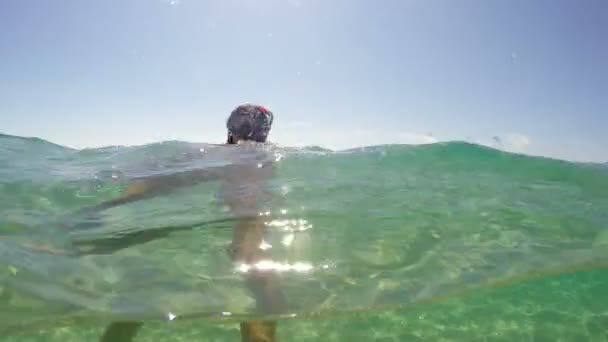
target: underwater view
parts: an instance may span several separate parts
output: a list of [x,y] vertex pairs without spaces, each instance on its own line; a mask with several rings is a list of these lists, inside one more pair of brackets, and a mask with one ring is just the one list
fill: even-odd
[[238,342],[608,342],[608,0],[96,0],[0,0],[0,342]]
[[[124,320],[145,322],[136,341],[193,340],[238,341],[238,321],[264,318],[278,321],[277,340],[302,341],[420,341],[604,341],[608,335],[608,166],[518,155],[460,141],[415,146],[389,145],[334,151],[317,147],[289,148],[271,144],[227,146],[170,141],[139,146],[75,150],[38,139],[0,135],[0,204],[3,214],[0,220],[0,329],[4,341],[70,341],[97,340],[106,324]],[[262,212],[228,211],[221,199],[236,193],[242,198],[256,192],[260,184],[232,188],[223,181],[211,180],[133,202],[104,207],[98,204],[120,197],[127,185],[148,177],[180,175],[193,170],[251,166],[273,170],[263,185],[265,195],[256,200]],[[263,216],[266,259],[255,265],[234,264],[228,253],[235,222],[247,216]],[[242,280],[249,266],[277,272],[288,309],[276,315],[255,311],[255,298]]]

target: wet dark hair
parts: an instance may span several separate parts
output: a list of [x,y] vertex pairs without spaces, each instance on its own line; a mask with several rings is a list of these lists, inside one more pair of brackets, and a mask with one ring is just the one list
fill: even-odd
[[244,140],[260,142],[265,142],[272,126],[273,118],[273,113],[264,107],[259,105],[245,104],[239,106],[233,110],[227,121],[228,137],[227,144],[236,144],[240,140]]

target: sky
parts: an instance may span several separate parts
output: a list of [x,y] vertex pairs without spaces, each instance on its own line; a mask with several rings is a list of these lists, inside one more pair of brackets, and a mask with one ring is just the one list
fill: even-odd
[[580,161],[608,161],[608,0],[600,0],[232,0],[0,0],[0,133],[37,137],[75,148],[115,145],[134,145],[167,140],[218,143],[225,141],[225,122],[231,110],[241,103],[261,103],[274,112],[275,120],[270,139],[284,146],[317,145],[336,149],[390,143],[420,144],[441,141],[464,140],[528,154]]

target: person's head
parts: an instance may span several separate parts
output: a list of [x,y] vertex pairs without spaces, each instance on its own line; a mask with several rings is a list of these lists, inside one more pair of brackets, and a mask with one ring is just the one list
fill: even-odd
[[227,121],[228,136],[227,141],[228,144],[235,144],[241,141],[245,141],[266,142],[266,140],[271,128],[273,120],[273,113],[264,107],[259,105],[247,104],[239,106],[232,111]]

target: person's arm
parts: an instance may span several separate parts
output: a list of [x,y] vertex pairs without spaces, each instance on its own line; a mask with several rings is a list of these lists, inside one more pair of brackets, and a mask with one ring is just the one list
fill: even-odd
[[234,166],[232,165],[221,167],[217,167],[180,172],[175,174],[145,177],[137,179],[133,182],[127,185],[123,192],[123,195],[117,198],[103,202],[93,207],[85,208],[80,212],[100,211],[124,204],[150,198],[171,192],[177,189],[198,184],[204,182],[217,180],[221,178],[223,173]]

